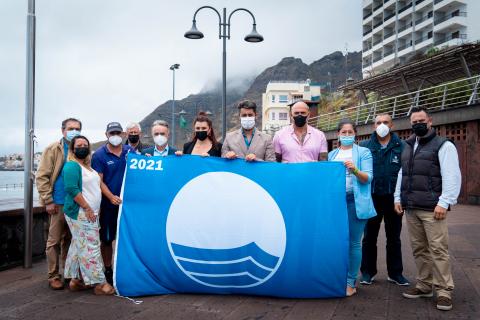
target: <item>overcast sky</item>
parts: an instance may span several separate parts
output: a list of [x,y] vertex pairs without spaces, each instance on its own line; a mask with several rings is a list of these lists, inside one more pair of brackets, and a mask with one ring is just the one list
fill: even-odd
[[[172,98],[172,73],[168,67],[175,62],[182,65],[176,74],[176,98],[180,99],[191,93],[196,93],[209,84],[221,78],[221,59],[222,43],[218,38],[218,19],[214,11],[202,10],[197,17],[197,26],[206,36],[201,40],[190,40],[182,35],[190,28],[194,10],[203,5],[211,5],[219,9],[226,7],[228,12],[239,7],[250,8],[257,20],[257,29],[265,38],[265,42],[254,44],[243,41],[243,37],[251,31],[252,18],[242,11],[232,17],[231,40],[227,41],[227,77],[245,77],[258,74],[262,70],[279,62],[282,57],[296,56],[308,64],[336,50],[344,51],[346,42],[350,50],[361,50],[361,1],[345,0],[298,0],[294,1],[276,0],[209,1],[199,0],[166,1],[161,0],[36,0],[37,29],[36,78],[36,113],[35,124],[38,141],[37,151],[60,137],[60,124],[63,119],[72,116],[81,119],[84,125],[83,133],[95,141],[102,139],[108,121],[119,121],[124,125],[131,120],[139,121],[161,103]],[[27,0],[0,0],[0,126],[4,134],[0,142],[0,155],[13,152],[23,152],[25,110],[25,51]]]

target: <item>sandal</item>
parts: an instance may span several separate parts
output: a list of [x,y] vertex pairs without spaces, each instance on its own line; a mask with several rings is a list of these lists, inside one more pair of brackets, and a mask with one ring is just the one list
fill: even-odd
[[105,283],[97,285],[94,289],[94,294],[97,295],[113,295],[115,292],[115,290],[110,284],[106,283]]
[[69,290],[73,292],[80,291],[88,289],[88,288],[84,283],[82,280],[72,278],[69,283]]

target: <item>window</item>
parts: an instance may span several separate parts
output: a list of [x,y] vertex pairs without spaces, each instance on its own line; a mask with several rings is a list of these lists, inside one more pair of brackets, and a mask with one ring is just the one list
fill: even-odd
[[271,120],[275,120],[275,112],[272,112],[271,115]]
[[433,31],[429,31],[427,36],[428,38],[429,39],[433,37]]
[[288,95],[279,95],[279,102],[284,103],[288,102]]
[[433,15],[433,11],[429,11],[427,15],[428,18],[431,18]]
[[272,95],[271,98],[271,102],[275,102],[275,95]]
[[286,112],[280,112],[279,115],[279,120],[288,120],[288,113]]
[[451,34],[452,39],[455,39],[460,38],[460,32],[458,31],[456,31]]

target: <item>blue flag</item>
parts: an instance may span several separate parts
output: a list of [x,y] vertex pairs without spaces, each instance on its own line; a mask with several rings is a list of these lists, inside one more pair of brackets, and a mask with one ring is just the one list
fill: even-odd
[[285,164],[222,159],[193,156],[145,157],[129,153],[123,191],[123,202],[119,215],[114,282],[119,295],[133,296],[181,293],[247,294],[296,298],[321,298],[345,296],[348,261],[348,223],[345,196],[345,168],[341,162],[317,162],[297,164]]

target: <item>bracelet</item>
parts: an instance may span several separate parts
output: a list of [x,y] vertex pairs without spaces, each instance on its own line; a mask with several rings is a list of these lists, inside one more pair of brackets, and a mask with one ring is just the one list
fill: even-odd
[[359,171],[358,168],[356,168],[351,172],[355,175],[357,175]]

